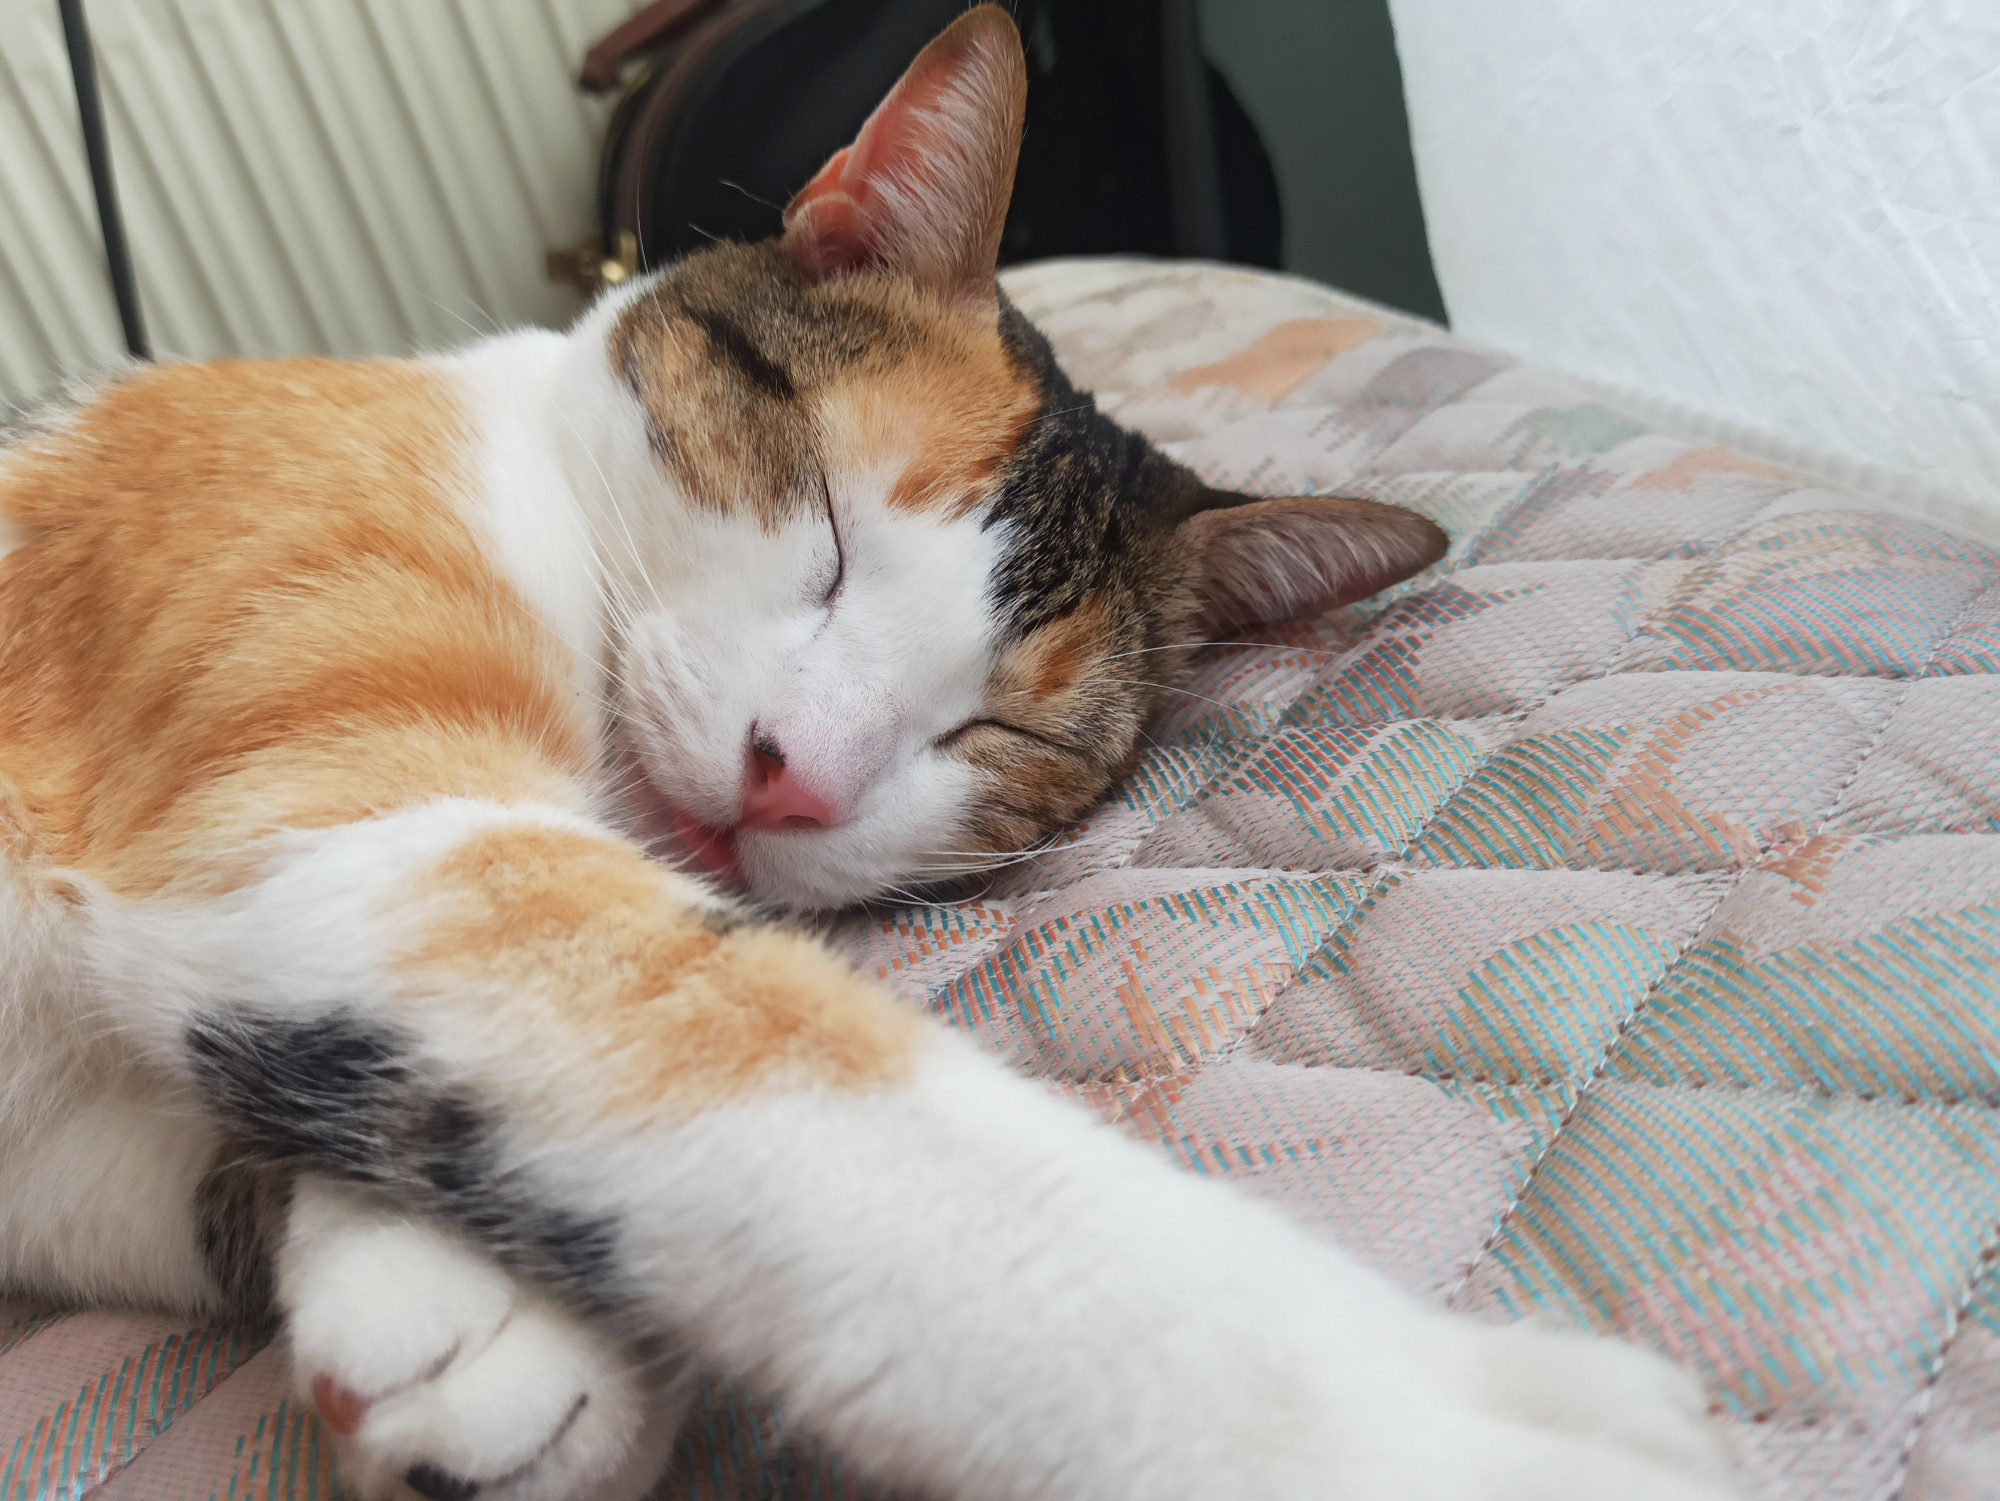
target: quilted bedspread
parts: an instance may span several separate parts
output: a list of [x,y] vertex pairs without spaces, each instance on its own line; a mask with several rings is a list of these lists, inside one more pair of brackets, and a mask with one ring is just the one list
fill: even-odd
[[[1361,607],[1209,653],[1128,785],[1069,839],[966,902],[848,919],[837,938],[904,996],[1100,1110],[1192,1171],[1228,1177],[1353,1247],[1425,1297],[1495,1319],[1532,1310],[1648,1342],[1698,1370],[1739,1425],[1753,1494],[1802,1501],[2000,1499],[2000,552],[1736,453],[1656,430],[1551,375],[1305,283],[1214,267],[1075,261],[1014,272],[1009,287],[1106,407],[1219,482],[1273,494],[1341,489],[1425,511],[1455,539],[1439,569]],[[282,1344],[153,1315],[0,1308],[0,1499],[331,1497],[327,1448],[283,1383]],[[750,1394],[709,1391],[666,1494],[722,1500],[868,1493]]]

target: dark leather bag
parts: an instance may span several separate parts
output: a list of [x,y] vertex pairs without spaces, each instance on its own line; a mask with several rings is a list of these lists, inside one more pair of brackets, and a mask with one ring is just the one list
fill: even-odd
[[[715,239],[758,239],[778,232],[783,205],[859,127],[920,49],[964,10],[967,0],[661,0],[644,8],[592,48],[582,68],[582,87],[595,93],[624,88],[609,124],[598,177],[598,233],[585,245],[550,255],[550,274],[592,291]],[[1003,263],[1067,254],[1117,253],[1192,256],[1276,267],[1282,242],[1278,191],[1268,156],[1241,104],[1201,53],[1192,0],[1014,0],[1029,63],[1027,126],[1001,257]]]

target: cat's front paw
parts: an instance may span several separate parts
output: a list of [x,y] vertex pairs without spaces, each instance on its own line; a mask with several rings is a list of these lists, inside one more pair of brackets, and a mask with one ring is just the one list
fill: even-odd
[[422,1223],[392,1214],[345,1190],[310,1181],[300,1185],[279,1259],[279,1290],[292,1346],[295,1382],[332,1434],[343,1488],[361,1501],[461,1501],[475,1495],[495,1501],[628,1501],[644,1494],[662,1471],[685,1398],[685,1383],[645,1381],[632,1360],[590,1328],[471,1249]]
[[1639,1464],[1691,1480],[1726,1488],[1735,1455],[1730,1432],[1693,1376],[1642,1347],[1529,1321],[1498,1329],[1473,1331],[1480,1350],[1480,1371],[1486,1405],[1496,1413],[1528,1427],[1615,1449]]
[[1359,1501],[1410,1501],[1418,1497],[1458,1501],[1721,1501],[1736,1495],[1730,1437],[1693,1378],[1649,1351],[1623,1343],[1528,1322],[1498,1329],[1454,1321],[1432,1326],[1423,1355],[1403,1368],[1402,1413],[1387,1407],[1350,1484],[1323,1491]]

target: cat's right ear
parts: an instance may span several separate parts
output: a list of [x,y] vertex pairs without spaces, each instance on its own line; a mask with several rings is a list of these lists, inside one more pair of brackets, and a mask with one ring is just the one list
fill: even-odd
[[1450,539],[1435,523],[1415,512],[1363,499],[1332,496],[1259,498],[1205,488],[1176,533],[1192,562],[1202,606],[1201,626],[1214,638],[1247,628],[1307,618],[1362,598],[1410,577],[1441,559]]
[[994,301],[998,251],[1019,152],[1026,96],[1026,69],[1019,33],[1005,10],[990,3],[969,11],[926,47],[863,126],[855,141],[833,156],[784,211],[784,246],[795,263],[816,278],[870,268],[900,271],[951,300]]

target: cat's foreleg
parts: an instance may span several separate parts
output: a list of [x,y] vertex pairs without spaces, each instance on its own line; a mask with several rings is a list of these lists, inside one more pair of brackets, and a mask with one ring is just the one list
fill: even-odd
[[211,1111],[273,1160],[377,1193],[444,1223],[605,1330],[684,1338],[710,1363],[779,1395],[789,1416],[878,1476],[958,1498],[1248,1498],[1715,1497],[1718,1457],[1692,1384],[1647,1356],[1590,1340],[1477,1327],[1437,1317],[1274,1212],[1172,1168],[904,1010],[806,939],[739,923],[694,887],[581,821],[471,803],[446,803],[296,840],[256,886],[154,927],[137,949],[100,956],[105,969],[181,989],[149,1014],[174,1020],[153,1039]]

